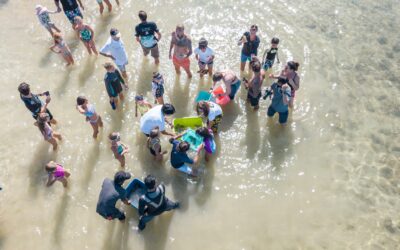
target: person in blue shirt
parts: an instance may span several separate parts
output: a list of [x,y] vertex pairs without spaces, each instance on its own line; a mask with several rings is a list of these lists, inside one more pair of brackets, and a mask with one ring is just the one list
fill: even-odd
[[188,142],[184,141],[178,141],[179,138],[184,135],[182,134],[180,135],[170,139],[169,141],[173,146],[171,151],[171,155],[170,160],[172,167],[182,172],[188,173],[189,175],[193,176],[197,176],[197,171],[191,167],[186,164],[197,164],[202,149],[203,149],[204,145],[202,145],[197,149],[197,153],[195,157],[192,159],[187,155],[187,151],[191,148]]
[[272,100],[271,104],[268,109],[267,113],[268,117],[273,117],[276,112],[280,113],[279,114],[279,122],[281,125],[285,125],[287,121],[289,112],[288,110],[288,106],[290,101],[291,95],[291,90],[288,84],[287,83],[287,79],[281,78],[279,78],[277,82],[272,84],[270,90],[272,93]]

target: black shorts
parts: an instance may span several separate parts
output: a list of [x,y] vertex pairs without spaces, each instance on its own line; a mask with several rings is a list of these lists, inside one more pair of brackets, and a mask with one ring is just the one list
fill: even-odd
[[[46,108],[46,112],[49,116],[49,120],[53,120],[53,116],[49,110],[47,109]],[[39,113],[35,113],[31,115],[33,116],[32,117],[36,120],[38,119]]]
[[261,92],[256,98],[252,96],[248,93],[248,96],[247,97],[250,102],[251,106],[253,106],[254,107],[259,105],[259,101],[261,97]]
[[[155,156],[156,156],[156,153],[154,149],[153,148],[149,148],[150,153]],[[159,154],[161,151],[161,146],[159,149]]]

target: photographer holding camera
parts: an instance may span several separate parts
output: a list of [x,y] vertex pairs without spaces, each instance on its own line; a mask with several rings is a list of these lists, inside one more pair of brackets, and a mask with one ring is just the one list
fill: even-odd
[[272,94],[272,100],[271,104],[268,109],[267,113],[268,117],[273,117],[276,112],[280,113],[279,114],[279,122],[281,125],[285,125],[287,121],[289,112],[288,111],[288,107],[291,97],[291,90],[288,84],[287,85],[288,80],[284,78],[279,77],[277,82],[273,83],[270,88],[270,90],[267,90],[263,98],[265,99],[270,95]]
[[[50,101],[51,100],[49,91],[44,92],[40,94],[35,94],[31,93],[29,84],[25,83],[27,82],[23,82],[19,85],[18,89],[20,96],[21,99],[24,103],[27,109],[31,111],[32,115],[32,116],[36,121],[38,118],[40,113],[47,113],[49,119],[49,123],[53,124],[57,123],[55,119],[53,117],[51,113],[47,108],[47,105]],[[39,96],[46,96],[45,104],[40,100]],[[37,121],[33,124],[37,125]]]

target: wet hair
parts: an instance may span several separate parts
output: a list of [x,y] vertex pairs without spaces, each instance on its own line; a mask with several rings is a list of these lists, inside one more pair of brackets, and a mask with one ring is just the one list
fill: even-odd
[[113,64],[109,62],[107,62],[103,65],[105,69],[109,69],[114,66],[113,65]]
[[157,125],[157,127],[151,130],[149,136],[149,137],[153,139],[154,138],[158,137],[159,133],[159,128]]
[[48,172],[52,172],[56,170],[57,164],[54,162],[52,161],[48,163],[45,165],[45,170]]
[[254,29],[257,33],[258,30],[258,26],[254,24],[250,27],[250,30]]
[[141,21],[146,21],[147,19],[147,13],[145,11],[141,10],[140,12],[139,10],[138,17],[139,17]]
[[145,185],[147,189],[153,189],[155,187],[156,183],[156,178],[154,176],[150,175],[148,175],[144,180]]
[[289,61],[287,64],[287,65],[289,68],[290,69],[296,71],[297,71],[300,65],[298,62],[293,61]]
[[260,72],[261,68],[261,63],[257,60],[258,61],[253,61],[251,64],[252,71],[256,73]]
[[279,40],[280,42],[279,38],[275,37],[274,36],[271,40],[271,44],[279,44]]
[[205,138],[212,138],[212,136],[209,131],[209,129],[205,127],[201,127],[201,128],[196,129],[196,133]]
[[202,112],[206,118],[207,117],[208,117],[210,110],[210,108],[207,102],[203,101],[201,101],[197,103],[196,107],[196,111],[199,116]]
[[29,95],[30,91],[30,87],[29,84],[25,83],[27,82],[22,82],[18,87],[18,91],[23,95]]
[[164,104],[161,109],[162,113],[166,115],[171,115],[175,113],[175,109],[173,105],[168,103],[166,104]]
[[190,149],[190,145],[189,143],[185,141],[181,141],[178,145],[179,151],[181,152],[185,152],[189,150]]
[[288,83],[288,80],[286,78],[280,77],[279,76],[277,83],[279,83],[283,85],[284,84]]
[[176,30],[179,30],[184,31],[184,25],[183,24],[179,24],[176,26]]
[[217,72],[213,74],[213,80],[214,82],[219,81],[223,78],[222,72]]
[[108,138],[113,141],[117,140],[121,137],[120,136],[118,132],[113,132],[109,134]]
[[57,40],[58,39],[62,39],[62,37],[61,33],[57,32],[56,31],[53,35],[54,42],[57,43],[58,43]]
[[202,48],[206,48],[208,46],[208,42],[205,38],[201,38],[199,41],[199,45],[198,43],[200,50]]
[[119,185],[121,186],[124,182],[126,180],[131,178],[131,174],[127,172],[120,170],[122,171],[118,171],[114,176],[114,184]]
[[89,100],[84,96],[78,96],[77,99],[77,105],[82,105],[87,101]]
[[78,21],[81,22],[82,22],[83,19],[79,16],[75,16],[73,20],[73,21],[75,25]]

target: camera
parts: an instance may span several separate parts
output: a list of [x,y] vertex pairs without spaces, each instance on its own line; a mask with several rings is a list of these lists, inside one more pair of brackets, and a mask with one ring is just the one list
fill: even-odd
[[269,88],[268,87],[265,91],[265,92],[263,96],[264,101],[265,100],[270,96],[272,95],[272,90]]
[[43,95],[48,96],[50,95],[49,91],[47,91],[43,93]]

